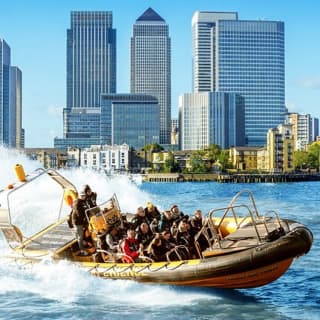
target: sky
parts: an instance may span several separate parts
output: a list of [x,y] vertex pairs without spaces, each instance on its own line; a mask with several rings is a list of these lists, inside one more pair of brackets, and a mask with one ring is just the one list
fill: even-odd
[[140,15],[150,6],[169,24],[169,34],[171,38],[172,54],[171,66],[172,70],[172,117],[178,117],[178,96],[192,91],[191,19],[195,11],[227,11],[238,12],[238,20],[260,20],[281,21],[285,22],[285,69],[286,105],[290,112],[308,113],[315,117],[320,117],[320,21],[319,17],[320,1],[314,0],[295,1],[291,0],[0,0],[0,38],[5,40],[11,48],[11,65],[21,68],[23,79],[23,127],[25,131],[25,147],[53,147],[53,138],[63,136],[62,110],[66,104],[66,31],[70,26],[70,11],[94,10],[113,11],[113,25],[117,33],[117,93],[128,93],[130,89],[130,54],[129,47],[133,24]]

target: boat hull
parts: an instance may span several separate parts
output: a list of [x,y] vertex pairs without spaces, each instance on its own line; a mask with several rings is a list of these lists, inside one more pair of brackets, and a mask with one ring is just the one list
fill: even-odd
[[295,258],[308,252],[312,243],[312,234],[307,228],[299,227],[286,235],[274,241],[249,249],[234,253],[202,259],[171,262],[123,264],[124,263],[96,263],[82,262],[81,265],[89,270],[94,275],[105,278],[118,279],[129,279],[146,283],[159,283],[172,285],[193,286],[213,287],[222,288],[248,288],[261,286],[274,281],[286,272]]

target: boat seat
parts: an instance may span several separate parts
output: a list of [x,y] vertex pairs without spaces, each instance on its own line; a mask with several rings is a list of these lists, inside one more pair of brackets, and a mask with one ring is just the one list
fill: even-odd
[[252,225],[247,225],[238,229],[224,238],[225,239],[227,240],[238,241],[242,239],[259,239],[264,240],[268,240],[270,236],[270,234],[276,230],[279,230],[279,224],[275,223],[271,222],[273,223],[267,223],[267,228],[266,228],[264,223],[256,224],[256,228],[251,224]]

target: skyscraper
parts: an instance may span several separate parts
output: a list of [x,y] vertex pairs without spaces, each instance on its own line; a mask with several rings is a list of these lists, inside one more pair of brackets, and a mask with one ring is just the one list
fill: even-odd
[[84,11],[82,12],[71,12],[71,27],[67,31],[67,102],[64,111],[64,131],[62,139],[55,138],[55,146],[65,150],[68,145],[84,147],[100,143],[100,95],[104,93],[116,93],[116,31],[112,26],[112,12],[92,12]]
[[24,148],[24,141],[22,135],[22,76],[22,72],[18,67],[12,66],[10,68],[10,105],[9,112],[10,116],[9,135],[9,146],[20,148]]
[[133,34],[131,40],[131,93],[143,93],[153,95],[158,99],[160,106],[160,143],[165,144],[170,144],[171,124],[171,40],[169,36],[169,29],[164,19],[157,14],[153,9],[148,8],[136,21],[133,27]]
[[9,94],[10,86],[10,48],[4,40],[0,39],[0,144],[9,145],[9,98],[10,92]]
[[101,144],[112,144],[120,145],[125,143],[138,150],[143,148],[146,144],[159,143],[160,123],[159,124],[160,113],[158,100],[154,96],[143,94],[110,94],[101,96]]
[[285,77],[284,54],[284,23],[271,21],[244,21],[238,20],[237,13],[215,12],[195,12],[192,21],[193,53],[193,88],[194,92],[209,91],[217,91],[238,93],[243,96],[245,104],[245,132],[248,145],[265,145],[268,129],[275,127],[280,123],[284,122],[286,110],[285,105]]
[[232,146],[242,146],[244,143],[244,135],[243,98],[239,95],[230,93],[216,92],[200,92],[198,93],[188,93],[179,97],[179,115],[180,129],[179,134],[180,146],[182,150],[199,150],[211,144],[219,144],[224,150]]
[[5,40],[0,39],[0,143],[9,147],[16,148],[24,147],[24,133],[22,129],[22,74],[19,68],[10,65],[11,55],[11,50]]

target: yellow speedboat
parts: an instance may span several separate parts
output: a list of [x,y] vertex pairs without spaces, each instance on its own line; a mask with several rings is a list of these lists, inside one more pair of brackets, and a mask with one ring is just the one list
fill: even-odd
[[[61,217],[61,212],[57,213],[57,221],[28,238],[24,237],[19,227],[11,223],[10,201],[11,194],[36,180],[41,176],[47,176],[58,184],[62,189],[62,197],[61,202],[70,206],[77,196],[77,191],[73,184],[55,170],[47,170],[39,169],[27,179],[21,165],[16,165],[16,172],[19,181],[0,192],[6,194],[7,202],[7,209],[2,203],[0,210],[0,227],[11,249],[11,253],[6,258],[22,263],[35,263],[49,257],[54,260],[60,260],[64,259],[74,262],[95,276],[110,279],[127,279],[147,283],[157,283],[173,285],[196,286],[227,288],[247,288],[265,285],[275,280],[284,274],[295,258],[307,253],[310,249],[313,241],[312,233],[306,226],[294,221],[280,218],[276,212],[265,215],[261,215],[258,211],[252,193],[247,190],[239,192],[225,208],[212,209],[206,217],[201,230],[195,237],[195,246],[199,258],[186,260],[177,252],[175,262],[168,254],[166,261],[156,262],[147,257],[140,257],[140,262],[123,263],[123,253],[112,253],[97,247],[89,256],[78,256],[79,249],[73,230],[67,225],[68,216]],[[116,195],[86,213],[88,217],[102,216],[104,225],[103,232],[91,229],[98,236],[104,236],[111,227],[122,224],[125,217],[121,212]],[[245,204],[238,204],[240,198],[246,195],[248,200]],[[205,249],[202,250],[204,238],[206,243]]]

